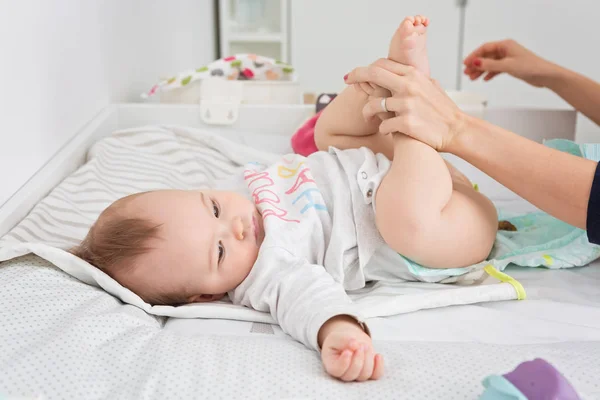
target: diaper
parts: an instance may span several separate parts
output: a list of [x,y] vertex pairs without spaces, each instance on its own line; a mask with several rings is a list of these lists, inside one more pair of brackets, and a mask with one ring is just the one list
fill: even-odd
[[[499,219],[511,222],[518,229],[514,231],[498,231],[495,243],[487,260],[465,268],[443,269],[432,269],[418,264],[398,254],[401,267],[406,266],[407,271],[417,279],[432,282],[452,283],[459,277],[474,271],[481,270],[490,265],[500,271],[504,270],[510,264],[523,267],[544,267],[553,269],[577,267],[586,265],[600,257],[600,246],[589,243],[586,231],[567,224],[543,212],[530,213],[522,215],[511,214],[498,208]],[[579,144],[565,139],[557,139],[544,142],[546,146],[578,156],[596,161],[600,161],[600,144]]]

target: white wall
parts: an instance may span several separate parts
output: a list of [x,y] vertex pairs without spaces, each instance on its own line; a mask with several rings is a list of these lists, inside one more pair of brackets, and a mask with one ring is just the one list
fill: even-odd
[[110,102],[139,101],[139,94],[147,89],[161,77],[210,62],[216,57],[213,0],[0,0],[0,130],[0,206],[56,152],[84,124]]
[[446,89],[455,89],[457,76],[460,20],[459,19],[460,10],[456,0],[380,0],[374,1],[358,0],[291,0],[291,61],[298,73],[300,83],[305,91],[334,92],[344,88],[343,77],[352,68],[369,64],[379,58],[387,56],[389,44],[393,33],[405,16],[419,14],[427,15],[431,20],[431,25],[428,31],[429,53],[432,76],[439,80]]

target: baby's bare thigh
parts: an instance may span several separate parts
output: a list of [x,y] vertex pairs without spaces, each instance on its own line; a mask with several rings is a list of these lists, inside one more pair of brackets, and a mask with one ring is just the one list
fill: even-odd
[[377,193],[376,225],[385,242],[393,249],[408,258],[422,265],[432,268],[455,268],[466,267],[481,262],[487,258],[495,240],[498,224],[496,208],[488,198],[466,185],[459,186],[454,190],[446,207],[440,215],[424,215],[417,219],[402,210],[402,194],[395,189],[393,181],[386,176]]

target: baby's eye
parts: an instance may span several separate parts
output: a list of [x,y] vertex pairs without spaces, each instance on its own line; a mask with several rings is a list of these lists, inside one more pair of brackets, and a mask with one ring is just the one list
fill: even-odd
[[218,206],[215,201],[212,201],[213,207],[213,212],[216,218],[219,218],[220,214],[220,211]]
[[224,251],[225,253],[224,247],[221,242],[219,242],[218,247],[218,262],[220,263],[222,260],[224,256]]

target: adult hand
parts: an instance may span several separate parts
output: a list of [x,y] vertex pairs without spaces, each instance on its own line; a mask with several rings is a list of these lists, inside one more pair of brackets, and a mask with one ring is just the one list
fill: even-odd
[[[462,129],[464,118],[464,114],[448,96],[440,86],[415,68],[386,59],[382,59],[367,67],[359,67],[349,73],[346,80],[346,84],[367,83],[372,83],[389,90],[393,96],[387,98],[385,102],[387,110],[395,113],[395,117],[383,121],[380,125],[380,132],[384,133],[401,132],[429,145],[439,151],[449,151]],[[367,102],[363,110],[363,114],[366,119],[370,119],[382,112],[382,98],[377,98]]]
[[[386,89],[381,87],[373,83],[365,82],[360,82],[352,85],[355,90],[364,92],[368,96],[367,101],[375,99],[380,99],[384,97],[390,97],[390,92]],[[394,113],[390,112],[386,112],[381,111],[377,115],[381,121],[394,117]],[[379,60],[372,64],[377,66],[380,60]],[[346,79],[348,75],[343,78]]]
[[538,56],[512,39],[495,42],[489,42],[484,44],[475,50],[464,59],[465,68],[464,72],[471,80],[475,80],[485,74],[484,81],[488,81],[502,73],[507,73],[532,85],[538,87],[544,87],[548,78],[556,67],[554,64]]

